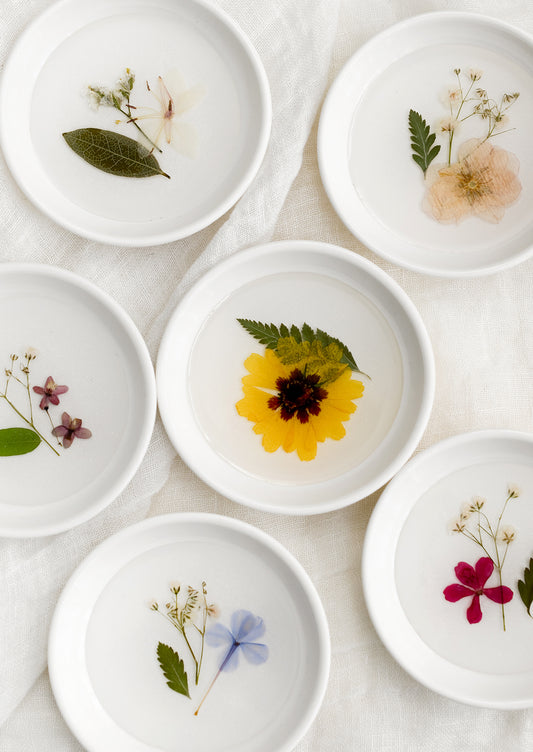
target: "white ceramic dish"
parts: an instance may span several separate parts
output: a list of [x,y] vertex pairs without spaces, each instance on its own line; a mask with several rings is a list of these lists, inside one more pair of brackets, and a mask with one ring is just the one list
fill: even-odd
[[[533,88],[533,42],[529,35],[506,24],[477,14],[441,12],[418,16],[391,27],[366,43],[347,63],[331,87],[323,107],[318,134],[318,153],[321,176],[332,205],[351,232],[377,254],[402,266],[429,274],[454,277],[492,273],[530,257],[533,245],[533,224],[529,207],[533,198],[533,158],[529,145],[529,124],[533,115],[533,103],[528,95]],[[504,114],[509,121],[497,126],[501,132],[487,143],[506,152],[522,188],[518,198],[509,184],[499,181],[503,173],[477,151],[481,164],[464,169],[465,163],[439,182],[442,193],[430,194],[430,176],[436,165],[446,165],[450,131],[442,131],[443,120],[450,118],[450,92],[458,89],[455,68],[461,69],[460,79],[464,94],[474,84],[459,120],[483,101],[475,92],[484,89],[495,106],[500,106],[503,94],[522,94]],[[408,121],[410,109],[417,111],[424,119],[441,147],[426,177],[412,158]],[[459,147],[470,139],[483,139],[488,131],[489,119],[476,115],[461,123],[453,134],[451,165],[471,151],[467,146],[459,155]],[[501,215],[496,223],[474,215],[490,201]],[[471,194],[465,189],[471,182],[462,179],[467,172],[476,178]],[[459,196],[455,215],[449,208],[450,194]],[[438,200],[446,201],[447,210],[435,218]],[[460,105],[460,96],[452,95],[455,116]],[[459,223],[441,221],[463,213]],[[481,79],[470,80],[470,72],[482,73]],[[432,197],[425,212],[422,205],[428,195]]]
[[[321,513],[353,503],[379,488],[397,471],[415,449],[429,417],[434,393],[434,367],[429,339],[417,311],[402,290],[379,268],[346,249],[316,242],[294,241],[268,244],[243,251],[216,266],[193,287],[172,316],[162,340],[157,363],[158,406],[169,437],[180,455],[203,480],[232,500],[269,511],[296,514]],[[236,405],[243,397],[242,378],[248,373],[244,363],[252,353],[266,358],[266,348],[246,332],[236,319],[319,328],[342,341],[352,353],[360,369],[372,378],[359,377],[365,388],[354,415],[345,423],[345,438],[318,442],[315,460],[300,460],[295,451],[266,451],[252,421],[237,413]],[[275,383],[263,386],[275,394]]]
[[[63,716],[77,738],[89,752],[150,752],[186,749],[190,752],[289,752],[308,729],[320,706],[328,682],[330,650],[327,622],[320,599],[303,568],[277,541],[251,526],[232,519],[202,514],[173,514],[150,519],[129,528],[105,541],[79,566],[61,595],[52,622],[49,643],[49,670],[53,691]],[[174,607],[176,595],[169,588],[181,583],[180,610],[189,585],[199,591],[200,603],[195,618],[202,629],[204,603],[217,605],[217,615],[207,617],[207,633],[198,684],[194,682],[195,670],[183,636],[167,618],[167,598]],[[234,671],[222,671],[196,716],[195,711],[224,658],[225,647],[212,645],[209,629],[225,633],[224,628],[243,620],[242,610],[250,620],[241,638],[262,645],[238,650],[239,663]],[[156,656],[160,641],[172,648],[184,662],[190,698],[169,689]],[[199,635],[190,621],[184,621],[192,650],[200,653]],[[207,601],[202,600],[202,581],[207,591]],[[155,599],[160,612],[149,608]]]
[[[94,285],[67,271],[43,265],[3,264],[0,268],[0,315],[4,324],[0,333],[2,380],[0,384],[0,446],[4,441],[8,429],[26,430],[24,436],[41,442],[29,453],[0,457],[0,535],[19,537],[50,535],[70,528],[92,517],[120,494],[137,470],[150,440],[155,417],[155,381],[152,364],[144,341],[130,318],[111,298]],[[82,418],[81,432],[55,437],[51,428],[61,425],[64,411],[71,419]],[[50,376],[56,386],[43,394]],[[93,433],[87,439],[85,428]]]
[[[140,246],[164,243],[192,234],[216,220],[236,202],[254,177],[263,159],[270,133],[271,105],[267,78],[256,51],[237,25],[215,5],[199,0],[59,0],[33,22],[21,36],[5,65],[0,98],[0,132],[5,159],[21,188],[41,210],[75,233],[107,243]],[[170,181],[160,175],[138,179],[107,174],[84,161],[68,147],[61,134],[82,128],[98,128],[137,138],[139,131],[112,107],[91,108],[86,95],[88,85],[112,88],[127,67],[137,76],[130,98],[136,116],[144,114],[143,107],[160,108],[158,76],[162,76],[173,98],[173,143],[158,142],[164,152],[156,153],[161,169],[171,176]],[[157,121],[139,120],[146,129]],[[183,99],[178,89],[189,92]]]
[[[533,665],[530,648],[533,624],[517,588],[533,555],[533,525],[530,506],[533,501],[533,435],[509,431],[484,431],[461,435],[443,441],[411,460],[385,489],[370,519],[363,551],[363,585],[369,613],[382,641],[399,663],[416,679],[436,692],[465,703],[492,708],[513,709],[533,706]],[[497,601],[501,593],[497,567],[491,568],[489,556],[497,561],[494,544],[489,533],[489,523],[497,538],[506,603]],[[484,551],[469,535],[469,531],[479,536],[478,519],[482,520]],[[465,584],[476,564],[483,569],[478,581]],[[509,489],[516,492],[505,504]],[[464,527],[463,533],[453,530],[457,524]]]

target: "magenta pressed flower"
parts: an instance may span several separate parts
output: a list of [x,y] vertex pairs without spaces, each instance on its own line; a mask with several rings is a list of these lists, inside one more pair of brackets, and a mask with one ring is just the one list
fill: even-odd
[[62,418],[62,424],[56,427],[52,430],[52,434],[58,438],[62,438],[62,444],[65,449],[70,447],[75,438],[86,439],[90,438],[93,435],[89,429],[82,427],[82,420],[78,418],[71,418],[69,414],[63,411]]
[[44,387],[33,386],[33,391],[42,396],[42,398],[39,405],[41,409],[46,410],[48,409],[50,403],[57,406],[59,403],[59,396],[67,392],[69,387],[65,385],[57,385],[51,376],[49,376],[46,381]]
[[494,562],[488,557],[482,557],[476,563],[474,567],[465,562],[459,562],[454,571],[460,584],[455,583],[445,588],[443,592],[446,600],[450,602],[456,602],[465,597],[472,597],[471,603],[466,612],[467,621],[471,624],[479,623],[483,617],[480,605],[480,596],[485,595],[492,601],[499,604],[509,603],[513,597],[513,591],[508,587],[502,585],[486,588],[485,584],[494,571]]

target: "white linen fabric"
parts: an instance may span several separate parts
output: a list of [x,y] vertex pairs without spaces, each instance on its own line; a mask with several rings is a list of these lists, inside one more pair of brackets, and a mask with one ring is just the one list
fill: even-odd
[[[533,10],[527,0],[376,0],[372,3],[355,0],[225,0],[219,4],[240,24],[257,48],[267,70],[273,97],[273,130],[269,149],[259,174],[238,204],[215,224],[191,238],[156,248],[122,249],[84,240],[55,225],[28,202],[0,161],[0,261],[38,261],[67,268],[91,280],[114,297],[132,316],[155,356],[164,325],[183,292],[212,264],[241,248],[270,239],[316,239],[345,246],[377,263],[404,288],[420,311],[433,341],[437,368],[437,388],[434,409],[420,449],[460,432],[491,427],[532,431],[533,319],[533,261],[488,277],[455,281],[433,278],[403,270],[372,255],[344,227],[331,208],[321,185],[316,161],[316,118],[324,93],[344,62],[370,37],[395,22],[426,11],[463,10],[491,15],[533,33]],[[347,509],[317,517],[292,518],[266,514],[237,506],[205,486],[175,455],[158,420],[149,450],[137,474],[120,498],[93,520],[67,533],[40,540],[0,540],[0,745],[1,752],[79,752],[82,748],[64,724],[53,700],[46,671],[46,642],[50,618],[61,588],[78,563],[98,542],[126,525],[150,515],[176,511],[217,512],[248,521],[274,536],[299,559],[316,585],[329,618],[333,650],[330,682],[322,710],[296,751],[355,750],[387,752],[533,749],[533,710],[508,712],[471,708],[439,697],[410,678],[385,651],[370,622],[364,604],[360,575],[360,560],[365,528],[379,493]],[[4,61],[16,37],[36,14],[50,5],[49,0],[2,0],[0,7],[0,62]]]

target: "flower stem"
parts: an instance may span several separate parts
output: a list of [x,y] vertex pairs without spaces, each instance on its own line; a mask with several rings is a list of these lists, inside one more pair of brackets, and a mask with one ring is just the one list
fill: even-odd
[[195,711],[193,715],[197,716],[200,709],[206,699],[212,688],[219,676],[237,648],[238,648],[240,643],[234,641],[230,647],[220,667],[214,677],[205,693]]
[[149,143],[160,153],[162,153],[162,149],[161,149],[152,141],[138,124],[135,119],[132,115],[131,110],[129,103],[127,104],[128,112],[124,111],[120,106],[116,106],[116,109],[128,118],[128,122],[132,123]]
[[15,406],[9,399],[6,395],[7,389],[6,387],[6,393],[0,394],[0,398],[6,399],[6,401],[19,417],[26,422],[49,447],[57,456],[60,456],[59,452],[48,441],[40,432],[36,427],[33,422],[27,419]]

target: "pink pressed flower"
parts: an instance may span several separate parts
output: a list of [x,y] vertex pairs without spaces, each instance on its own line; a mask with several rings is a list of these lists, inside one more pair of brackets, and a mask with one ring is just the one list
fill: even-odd
[[49,404],[58,405],[59,401],[58,395],[65,394],[68,390],[68,386],[56,384],[51,376],[49,376],[46,381],[44,387],[33,386],[33,391],[39,395],[43,395],[39,405],[41,409],[48,410]]
[[443,592],[446,600],[450,602],[455,602],[466,597],[472,597],[472,601],[466,612],[467,619],[470,624],[481,622],[482,614],[480,606],[480,596],[484,595],[494,602],[500,604],[508,603],[513,597],[513,592],[509,587],[501,586],[485,588],[485,584],[492,574],[494,569],[494,562],[488,557],[482,557],[476,563],[474,568],[466,562],[459,562],[454,571],[460,584],[452,584],[445,588]]
[[87,439],[93,435],[89,429],[82,427],[82,420],[78,418],[71,418],[69,414],[63,411],[62,418],[62,424],[54,428],[51,433],[55,436],[62,438],[62,444],[65,449],[70,447],[74,439],[74,438]]

